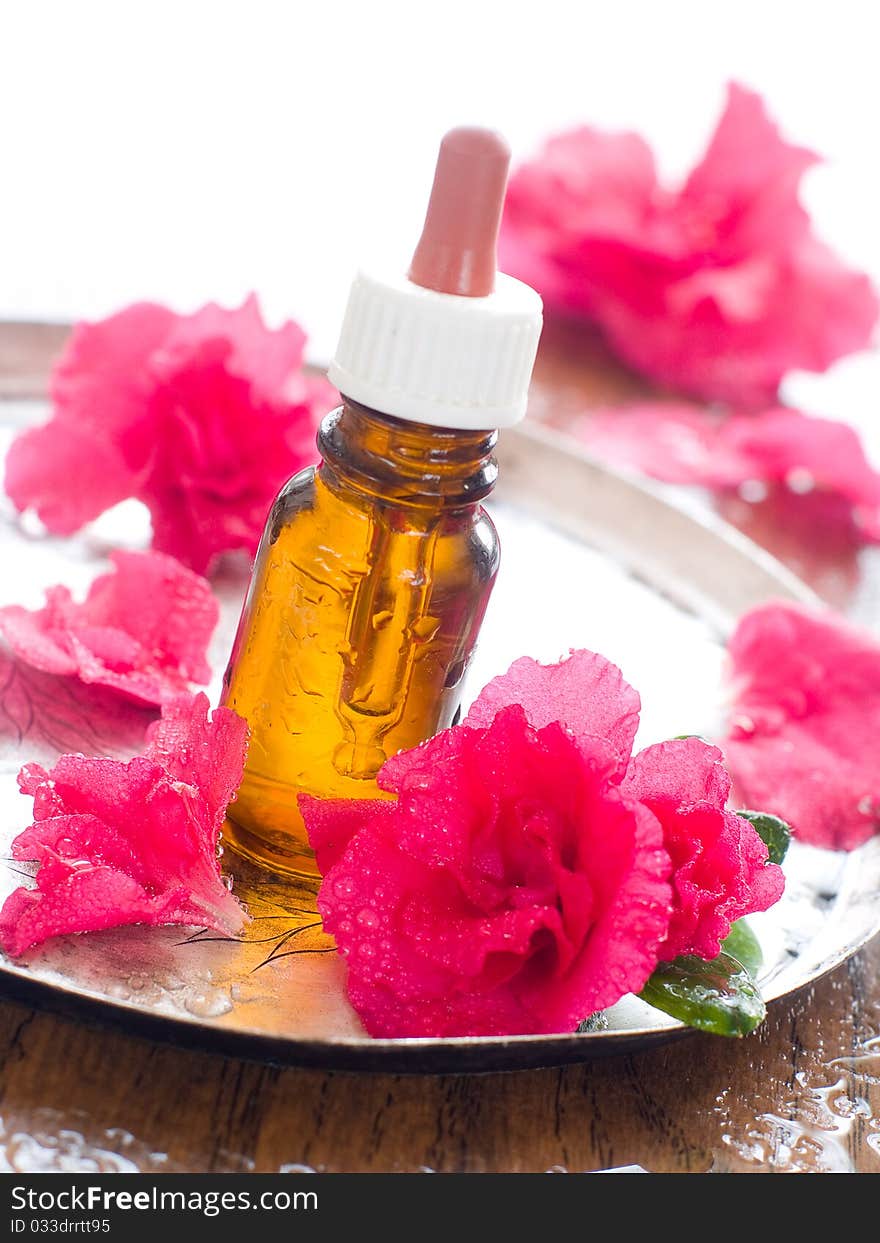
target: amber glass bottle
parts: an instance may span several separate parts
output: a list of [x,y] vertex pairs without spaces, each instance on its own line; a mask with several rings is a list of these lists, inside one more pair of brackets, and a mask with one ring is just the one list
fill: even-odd
[[301,472],[284,487],[271,512],[226,677],[224,702],[248,720],[252,731],[246,770],[227,833],[236,850],[275,868],[309,875],[315,870],[297,807],[298,792],[359,798],[380,796],[374,777],[387,756],[414,745],[452,722],[497,570],[498,544],[494,526],[480,503],[495,483],[494,432],[450,430],[403,421],[347,401],[324,420],[318,438],[321,466]]
[[343,405],[324,420],[318,436],[321,464],[296,476],[284,487],[269,516],[225,680],[224,702],[248,720],[251,736],[244,777],[225,836],[239,852],[279,870],[310,876],[316,869],[296,800],[300,793],[358,799],[381,796],[375,777],[387,757],[424,740],[453,721],[498,566],[497,533],[480,504],[495,482],[494,429],[509,427],[522,418],[541,325],[541,300],[528,286],[496,272],[496,244],[510,153],[500,136],[481,129],[459,129],[444,136],[423,232],[406,276],[360,272],[352,287],[329,377],[343,395]]

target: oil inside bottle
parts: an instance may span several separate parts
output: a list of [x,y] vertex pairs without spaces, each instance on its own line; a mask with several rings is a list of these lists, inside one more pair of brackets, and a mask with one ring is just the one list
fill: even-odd
[[388,756],[417,744],[452,722],[497,570],[498,544],[494,526],[480,504],[495,483],[494,432],[453,431],[394,419],[348,401],[324,420],[318,439],[323,463],[294,477],[281,492],[270,514],[225,680],[224,702],[248,720],[251,736],[244,778],[224,835],[238,852],[278,870],[314,877],[316,869],[297,804],[298,793],[353,798],[383,797],[375,776]]

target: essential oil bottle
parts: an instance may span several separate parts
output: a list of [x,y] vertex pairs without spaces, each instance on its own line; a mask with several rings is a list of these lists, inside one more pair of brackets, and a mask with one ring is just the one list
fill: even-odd
[[298,793],[359,799],[382,797],[375,776],[388,756],[417,744],[453,722],[498,567],[499,549],[495,528],[481,504],[494,485],[496,432],[522,418],[541,326],[541,301],[533,289],[496,271],[496,242],[508,171],[510,149],[493,131],[461,127],[443,138],[424,229],[406,277],[359,274],[354,282],[329,377],[342,393],[342,405],[323,420],[317,439],[321,462],[285,484],[270,513],[225,679],[224,702],[249,721],[251,737],[244,779],[224,834],[239,853],[277,870],[313,877],[317,872],[297,805]]

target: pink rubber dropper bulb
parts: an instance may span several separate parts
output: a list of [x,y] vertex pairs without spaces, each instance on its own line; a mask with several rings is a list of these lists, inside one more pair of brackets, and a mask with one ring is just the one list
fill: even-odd
[[447,132],[441,143],[423,231],[407,276],[413,283],[438,292],[470,297],[485,297],[494,290],[497,262],[497,238],[503,206],[510,160],[510,150],[504,139],[492,130],[474,127],[460,127]]

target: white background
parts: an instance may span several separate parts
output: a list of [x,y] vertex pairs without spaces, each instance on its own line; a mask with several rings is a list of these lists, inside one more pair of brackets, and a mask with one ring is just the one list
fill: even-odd
[[[137,298],[158,298],[186,311],[211,298],[231,305],[256,288],[272,321],[293,315],[309,330],[313,358],[330,354],[352,268],[376,255],[406,263],[419,230],[438,140],[453,123],[487,123],[504,130],[521,158],[550,130],[579,122],[642,130],[655,147],[663,170],[673,180],[697,157],[721,107],[725,81],[732,76],[762,92],[787,135],[823,153],[829,162],[809,175],[805,195],[820,230],[844,255],[880,279],[880,49],[873,1],[613,0],[469,0],[331,2],[74,0],[0,0],[0,317],[95,317]],[[871,357],[848,361],[823,380],[794,380],[788,395],[817,412],[875,424],[880,403],[880,367]]]

